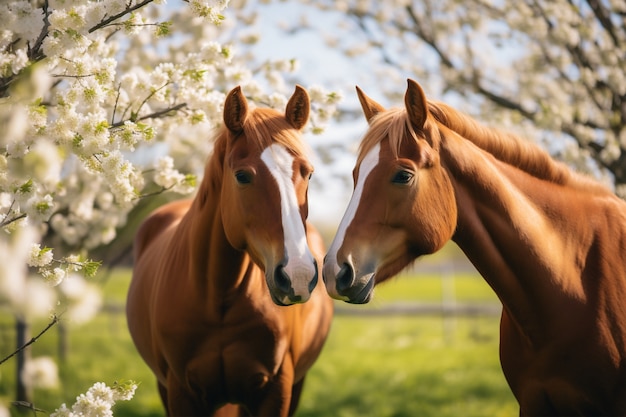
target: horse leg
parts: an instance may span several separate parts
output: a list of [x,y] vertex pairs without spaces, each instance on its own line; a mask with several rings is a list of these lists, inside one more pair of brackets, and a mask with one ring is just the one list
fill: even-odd
[[547,390],[541,383],[531,383],[526,387],[524,391],[520,396],[519,400],[520,408],[520,416],[541,416],[564,415],[563,413],[558,411],[551,400]]
[[264,416],[287,417],[290,415],[290,407],[293,384],[294,371],[293,366],[283,363],[281,369],[275,377],[263,388],[261,395],[257,398],[248,402],[248,408],[252,416]]
[[288,415],[293,416],[298,406],[300,398],[303,388],[305,377],[302,378],[302,379],[293,385],[292,389],[291,400]]
[[226,404],[220,408],[214,413],[212,417],[244,417],[248,415],[243,407],[235,404]]
[[210,414],[200,407],[195,398],[176,380],[171,372],[168,376],[166,392],[167,394],[167,414],[170,416],[205,416]]
[[168,409],[169,411],[168,402],[168,396],[166,387],[157,380],[157,385],[159,394],[165,411],[168,416],[169,414]]

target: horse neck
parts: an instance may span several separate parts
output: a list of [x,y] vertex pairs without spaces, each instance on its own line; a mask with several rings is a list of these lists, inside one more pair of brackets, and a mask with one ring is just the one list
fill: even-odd
[[252,279],[261,273],[246,252],[235,249],[229,242],[225,235],[220,206],[221,172],[215,167],[219,164],[218,157],[213,157],[206,169],[204,178],[197,195],[186,216],[181,222],[178,232],[183,236],[184,245],[180,249],[187,252],[188,277],[191,281],[190,285],[198,296],[202,297],[207,306],[215,308],[215,314],[222,314],[224,306],[229,305],[231,299],[241,293],[242,289],[260,281]]
[[[575,270],[580,263],[578,248],[591,244],[592,236],[583,230],[584,219],[567,219],[567,208],[545,190],[551,187],[563,187],[543,181],[498,160],[488,153],[456,135],[447,135],[442,148],[442,160],[449,172],[455,189],[458,209],[458,225],[453,240],[463,251],[500,298],[504,306],[518,323],[528,332],[531,340],[547,336],[543,332],[549,332],[542,320],[551,316],[553,307],[559,304],[555,299],[561,293],[573,299],[584,297],[581,281],[568,281],[569,277],[580,277],[580,271]],[[581,230],[572,230],[575,226]]]

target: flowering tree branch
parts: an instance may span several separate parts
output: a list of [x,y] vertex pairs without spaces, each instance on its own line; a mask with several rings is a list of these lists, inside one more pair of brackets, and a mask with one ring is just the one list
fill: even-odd
[[37,416],[37,413],[44,413],[47,411],[36,407],[35,406],[35,405],[29,402],[25,401],[12,401],[11,404],[18,407],[33,411],[33,415]]
[[38,61],[44,58],[44,56],[41,51],[41,47],[45,38],[48,36],[48,29],[50,25],[49,19],[50,13],[48,0],[44,0],[42,7],[43,13],[44,14],[43,21],[43,25],[40,33],[32,49],[29,44],[28,51],[28,55],[30,59],[34,61]]
[[0,223],[0,228],[5,227],[15,222],[25,218],[28,215],[25,213],[20,213],[14,217],[10,217],[7,215]]
[[179,103],[179,104],[172,106],[168,108],[164,109],[139,117],[132,117],[126,120],[119,121],[111,124],[110,128],[115,128],[123,126],[127,120],[134,122],[158,118],[171,114],[186,107],[188,105],[185,103]]
[[128,5],[126,9],[119,13],[115,15],[109,17],[103,20],[98,24],[92,27],[87,32],[92,33],[99,29],[100,29],[109,25],[116,20],[136,10],[141,8],[155,0],[145,0],[138,3],[133,6],[129,5],[133,2],[131,1]]
[[60,321],[60,315],[53,314],[52,319],[44,329],[40,331],[37,335],[31,338],[28,342],[21,346],[15,351],[4,358],[0,360],[0,365],[1,365],[13,357],[26,349],[31,345],[35,343],[41,337],[55,325]]
[[[0,235],[2,306],[28,321],[51,314],[50,305],[71,317],[74,305],[87,303],[90,310],[79,317],[86,320],[97,312],[99,295],[86,284],[76,301],[69,288],[82,280],[77,276],[65,285],[65,277],[81,272],[86,278],[93,277],[102,262],[90,260],[87,255],[110,244],[129,225],[138,223],[134,209],[151,191],[190,194],[213,146],[205,134],[220,124],[225,93],[237,84],[249,93],[251,101],[284,108],[286,101],[285,78],[298,68],[290,58],[257,65],[252,55],[236,56],[229,44],[219,42],[242,34],[231,30],[222,13],[229,0],[193,0],[183,7],[154,7],[148,14],[148,3],[163,4],[154,0],[94,1],[40,1],[0,2],[0,23],[4,36],[0,38],[0,96],[4,96],[0,114]],[[319,132],[334,113],[340,96],[326,93],[321,87],[310,88],[313,132]],[[114,391],[126,400],[134,384],[124,388],[96,385],[79,399],[77,409],[92,399]],[[59,321],[56,315],[45,329],[0,363],[5,362],[35,342]],[[62,406],[55,415],[68,415],[70,408]],[[45,298],[49,303],[28,303]],[[176,48],[169,47],[175,35]]]

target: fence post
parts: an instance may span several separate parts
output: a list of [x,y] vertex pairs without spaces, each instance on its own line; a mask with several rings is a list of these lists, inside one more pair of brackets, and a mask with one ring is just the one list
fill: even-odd
[[442,269],[441,277],[442,295],[442,315],[444,339],[446,343],[453,343],[456,324],[455,310],[456,308],[456,296],[454,276],[454,268],[451,262],[444,262],[441,267]]
[[30,335],[30,326],[24,318],[20,317],[16,317],[16,346],[19,351],[17,354],[16,379],[16,402],[32,403],[32,388],[26,384],[23,378],[23,371],[27,362],[30,358],[30,349],[21,349],[28,342]]
[[68,349],[68,333],[66,325],[62,320],[57,323],[58,339],[58,351],[59,361],[61,364],[65,364],[67,359]]

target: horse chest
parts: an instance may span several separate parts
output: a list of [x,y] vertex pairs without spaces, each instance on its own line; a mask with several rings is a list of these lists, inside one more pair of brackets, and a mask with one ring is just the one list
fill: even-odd
[[177,375],[179,380],[184,381],[195,397],[204,398],[210,397],[215,402],[245,403],[246,399],[259,393],[273,380],[288,353],[289,343],[277,323],[269,324],[255,316],[246,320],[235,322],[218,322],[210,323],[198,321],[190,327],[180,326],[167,337],[170,342],[166,355],[171,369]]
[[[590,330],[585,337],[575,338],[561,342],[553,342],[539,348],[534,348],[528,344],[524,338],[510,326],[505,325],[501,329],[501,359],[503,371],[524,413],[530,415],[620,415],[624,413],[624,401],[619,398],[626,398],[626,374],[617,363],[609,359],[610,355],[606,346],[598,341],[598,337]],[[504,317],[504,325],[508,320]]]

